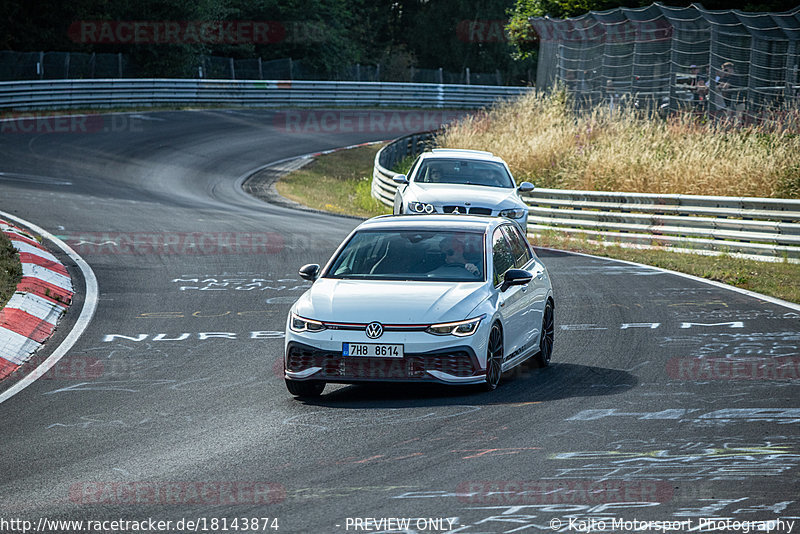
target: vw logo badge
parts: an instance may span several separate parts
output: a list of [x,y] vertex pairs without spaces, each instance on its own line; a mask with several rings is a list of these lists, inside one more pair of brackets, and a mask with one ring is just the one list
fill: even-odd
[[373,323],[368,324],[366,328],[366,334],[368,338],[372,339],[376,339],[382,336],[383,332],[383,327],[380,323],[376,322],[371,322]]

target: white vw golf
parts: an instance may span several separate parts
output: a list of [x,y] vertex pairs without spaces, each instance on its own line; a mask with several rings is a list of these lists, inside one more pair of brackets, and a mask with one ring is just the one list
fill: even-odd
[[546,268],[535,255],[517,225],[504,218],[461,215],[381,216],[362,223],[348,236],[323,268],[313,263],[300,268],[300,276],[314,283],[291,308],[286,325],[284,366],[287,389],[295,396],[308,397],[321,395],[326,383],[354,383],[368,381],[439,382],[449,384],[483,384],[487,390],[495,389],[503,372],[534,356],[540,366],[548,365],[552,353],[554,332],[554,304],[552,288]]

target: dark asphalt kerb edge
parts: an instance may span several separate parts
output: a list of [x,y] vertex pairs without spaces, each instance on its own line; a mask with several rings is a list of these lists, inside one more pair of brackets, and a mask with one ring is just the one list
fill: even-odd
[[88,326],[97,308],[99,294],[97,280],[91,268],[85,260],[63,241],[40,227],[16,216],[0,210],[0,216],[20,225],[28,228],[54,244],[74,262],[80,270],[85,282],[85,290],[81,312],[70,331],[63,340],[43,362],[12,386],[0,394],[0,405],[46,374],[75,344]]
[[[800,305],[716,281],[658,267],[624,260],[593,255],[533,245],[536,248],[590,258],[615,262],[640,267],[652,269],[735,292],[800,312]],[[340,148],[322,152],[309,153],[304,155],[286,158],[261,166],[245,174],[236,181],[236,188],[251,198],[259,198],[244,191],[244,185],[249,178],[266,169],[286,162],[304,158],[310,161],[315,156],[367,145],[380,143],[384,141],[369,143]],[[282,197],[273,189],[273,194],[269,195],[269,201],[297,210],[361,220],[365,218],[344,214],[339,214],[311,208]],[[267,184],[271,190],[280,176],[275,176]]]
[[328,215],[357,220],[366,220],[366,218],[353,215],[336,213],[315,209],[293,201],[279,194],[274,188],[275,184],[284,174],[277,174],[263,181],[266,191],[266,199],[247,192],[244,188],[248,181],[263,171],[288,162],[304,159],[308,161],[301,166],[297,170],[312,162],[314,157],[341,151],[384,143],[392,140],[385,141],[375,141],[342,147],[319,152],[313,152],[298,156],[293,156],[268,163],[249,171],[238,178],[235,183],[235,189],[250,198],[254,198],[269,204],[275,204],[298,211],[301,211],[324,215]]

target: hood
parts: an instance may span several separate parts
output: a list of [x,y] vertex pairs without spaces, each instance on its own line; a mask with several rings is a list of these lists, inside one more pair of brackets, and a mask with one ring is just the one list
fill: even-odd
[[424,184],[412,183],[410,189],[411,194],[420,202],[432,203],[444,205],[451,204],[463,204],[466,200],[475,206],[498,207],[511,207],[521,203],[515,188],[500,188],[474,185],[452,184]]
[[486,282],[465,282],[461,283],[445,282],[376,281],[348,280],[322,278],[316,281],[310,289],[295,304],[294,311],[301,316],[315,320],[354,323],[366,323],[377,321],[386,324],[425,324],[463,320],[488,295]]

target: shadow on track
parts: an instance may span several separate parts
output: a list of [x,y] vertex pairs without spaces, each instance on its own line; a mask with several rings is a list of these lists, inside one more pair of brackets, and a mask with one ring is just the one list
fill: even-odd
[[[565,363],[554,363],[546,369],[530,369],[526,364],[504,373],[500,384],[494,392],[479,392],[475,386],[450,386],[427,383],[422,384],[408,383],[370,383],[350,385],[333,390],[329,389],[319,398],[300,400],[306,405],[327,407],[360,409],[369,408],[391,408],[456,405],[466,404],[478,406],[532,402],[545,402],[568,398],[598,396],[622,393],[638,385],[638,379],[627,371]],[[329,384],[328,388],[336,387]]]

